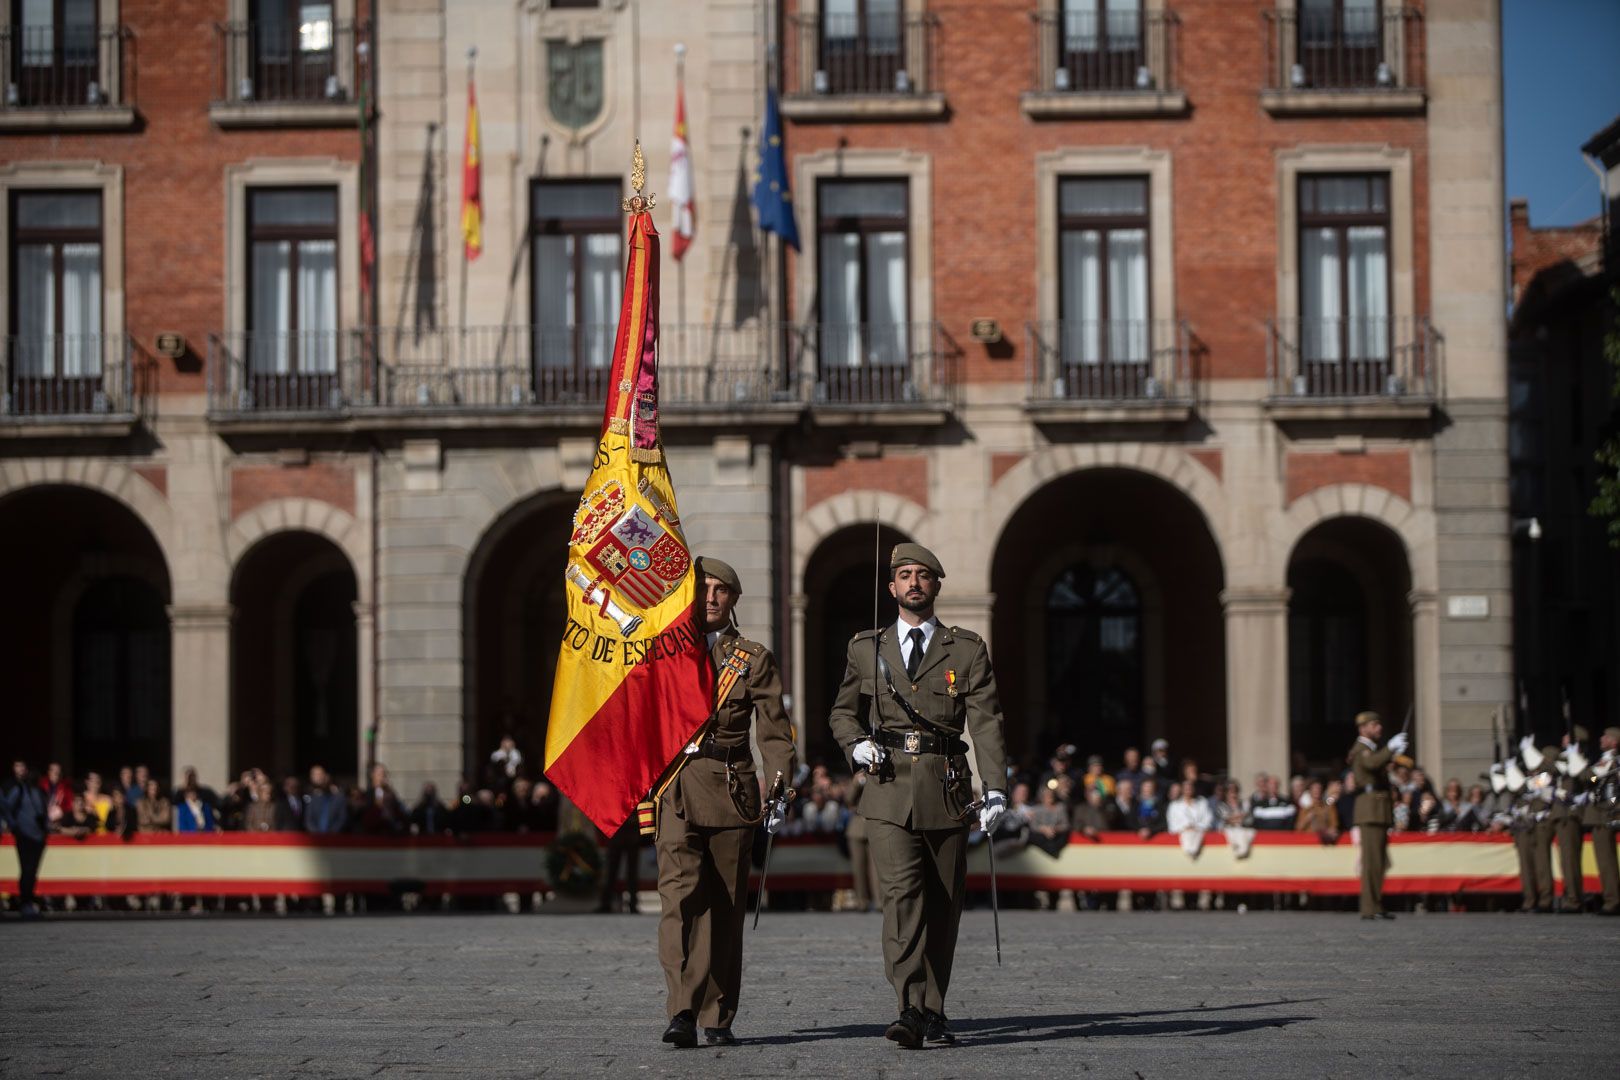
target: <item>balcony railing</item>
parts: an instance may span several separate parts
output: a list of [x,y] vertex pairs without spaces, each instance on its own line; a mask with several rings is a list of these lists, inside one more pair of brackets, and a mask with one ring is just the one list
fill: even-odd
[[1324,9],[1267,11],[1264,16],[1267,58],[1267,90],[1280,95],[1308,93],[1312,91],[1374,93],[1421,91],[1424,85],[1424,49],[1422,13],[1414,9],[1352,9],[1335,4]]
[[133,95],[128,93],[126,51],[133,53],[131,33],[123,26],[97,28],[90,24],[57,26],[0,26],[0,114],[21,110],[79,110],[104,111],[130,105]]
[[936,92],[939,86],[934,71],[936,20],[926,15],[905,15],[893,14],[832,15],[826,13],[794,16],[789,27],[797,53],[796,80],[788,89],[789,94],[808,96],[843,95],[912,95]]
[[355,97],[358,48],[366,42],[368,27],[366,23],[318,21],[296,26],[249,23],[215,24],[219,81],[215,91],[215,102],[224,106],[333,105],[352,101]]
[[1068,320],[1028,324],[1028,399],[1033,403],[1095,403],[1103,405],[1185,401],[1192,398],[1191,357],[1192,336],[1188,324],[1180,320]]
[[872,323],[864,324],[808,324],[792,327],[789,334],[789,364],[800,373],[801,399],[818,406],[943,406],[952,403],[956,387],[956,350],[950,349],[939,323]]
[[1179,19],[1171,10],[1137,11],[1043,11],[1035,13],[1038,87],[1041,92],[1085,94],[1180,90],[1178,64]]
[[137,383],[129,338],[120,334],[6,336],[0,363],[0,419],[133,419],[142,394]]
[[1425,316],[1304,319],[1281,319],[1268,323],[1268,381],[1273,398],[1312,399],[1433,400],[1441,396],[1443,340]]
[[345,336],[337,330],[312,330],[308,331],[245,332],[210,336],[208,350],[208,394],[210,411],[232,413],[310,413],[342,411],[373,398],[371,371],[359,356],[345,348]]

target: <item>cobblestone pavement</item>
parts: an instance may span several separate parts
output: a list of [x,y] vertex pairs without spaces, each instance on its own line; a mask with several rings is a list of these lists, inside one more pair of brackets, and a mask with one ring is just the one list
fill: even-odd
[[658,1043],[665,1020],[652,917],[453,915],[270,918],[64,917],[40,924],[0,924],[0,1074],[191,1077],[536,1076],[916,1077],[1097,1075],[1107,1077],[1499,1077],[1616,1075],[1611,1020],[1620,992],[1620,921],[1556,916],[1428,915],[1371,925],[1348,915],[1305,913],[1003,913],[1004,964],[995,966],[989,912],[967,913],[948,1008],[962,1042],[955,1048],[906,1052],[880,1037],[895,1008],[882,974],[877,915],[769,913],[749,939],[738,1048],[678,1051]]

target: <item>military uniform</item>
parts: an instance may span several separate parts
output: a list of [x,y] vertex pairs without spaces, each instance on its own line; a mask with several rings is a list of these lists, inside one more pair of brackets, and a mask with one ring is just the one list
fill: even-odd
[[[1620,915],[1620,858],[1617,858],[1615,829],[1611,823],[1617,808],[1609,806],[1604,799],[1602,781],[1620,768],[1620,750],[1607,749],[1586,772],[1589,781],[1586,789],[1587,799],[1583,809],[1583,822],[1590,827],[1594,856],[1602,891],[1602,912],[1608,915]],[[1609,741],[1620,741],[1620,729],[1610,728],[1604,734]]]
[[1554,767],[1558,752],[1553,746],[1542,749],[1543,761],[1531,776],[1525,795],[1527,810],[1532,826],[1529,832],[1529,853],[1536,899],[1534,905],[1536,911],[1547,912],[1554,910],[1556,898],[1552,867],[1552,850],[1557,828],[1553,815],[1557,804],[1555,789],[1558,777]]
[[[850,642],[845,674],[829,718],[833,736],[848,754],[869,738],[887,751],[887,760],[868,781],[861,799],[884,917],[883,947],[886,971],[903,1015],[908,1008],[943,1016],[965,887],[969,806],[974,800],[964,731],[972,737],[975,762],[986,791],[1005,788],[1006,760],[998,695],[986,645],[976,633],[936,624],[914,674],[908,676],[897,626],[862,632]],[[876,662],[879,655],[886,662],[895,695],[910,706],[915,718],[892,696]],[[914,545],[902,545],[924,553],[928,567],[942,577],[932,555]]]
[[1388,832],[1393,823],[1393,800],[1387,773],[1394,752],[1387,746],[1381,749],[1371,740],[1362,735],[1351,749],[1350,758],[1356,792],[1353,807],[1353,823],[1359,829],[1361,857],[1360,915],[1368,918],[1383,915],[1383,889],[1388,863],[1387,852]]
[[1583,818],[1582,808],[1574,803],[1581,778],[1555,771],[1555,798],[1549,815],[1557,847],[1562,883],[1562,909],[1568,911],[1580,911],[1584,905],[1582,860]]
[[[658,932],[660,960],[666,977],[668,1015],[691,1011],[703,1027],[729,1029],[735,1016],[740,992],[743,931],[752,841],[762,816],[760,787],[749,740],[750,727],[757,714],[756,735],[767,778],[790,781],[797,766],[794,733],[783,706],[780,672],[773,654],[761,644],[742,637],[734,629],[719,633],[710,647],[717,667],[730,660],[746,664],[678,775],[661,796],[658,807],[656,844],[662,912]],[[723,564],[704,559],[703,571],[724,580]]]

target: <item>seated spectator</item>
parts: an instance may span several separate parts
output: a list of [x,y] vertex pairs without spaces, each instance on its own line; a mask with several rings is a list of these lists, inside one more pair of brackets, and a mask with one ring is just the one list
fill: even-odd
[[120,786],[112,789],[110,796],[110,804],[108,813],[103,823],[103,830],[106,834],[121,837],[126,837],[134,832],[136,823],[133,809],[127,800],[124,788]]
[[1183,851],[1191,857],[1195,857],[1201,852],[1205,834],[1215,826],[1214,817],[1207,800],[1199,795],[1196,778],[1196,766],[1194,766],[1194,780],[1182,782],[1179,790],[1180,798],[1170,804],[1166,817],[1166,830],[1178,837]]
[[1169,742],[1161,737],[1153,740],[1150,747],[1150,757],[1143,762],[1144,772],[1155,779],[1157,784],[1164,785],[1172,781],[1174,772],[1169,754]]
[[1476,784],[1469,787],[1464,801],[1457,807],[1452,826],[1453,831],[1462,832],[1480,832],[1490,829],[1491,815],[1484,787]]
[[1123,763],[1121,768],[1114,773],[1116,785],[1129,781],[1134,789],[1146,775],[1141,769],[1141,751],[1135,746],[1126,748],[1123,754]]
[[326,770],[321,765],[313,765],[309,772],[309,789],[305,797],[304,827],[312,834],[332,834],[344,831],[348,819],[347,802],[343,794],[332,781]]
[[1414,831],[1435,834],[1449,827],[1449,816],[1445,812],[1441,800],[1432,792],[1426,791],[1419,793],[1414,792],[1410,797],[1416,800],[1415,815],[1411,826]]
[[1189,784],[1194,790],[1197,796],[1202,799],[1206,799],[1213,793],[1213,784],[1210,778],[1200,772],[1197,761],[1191,758],[1187,758],[1182,761],[1179,781],[1184,790]]
[[1097,840],[1101,833],[1115,830],[1118,826],[1115,810],[1115,803],[1111,800],[1106,801],[1099,790],[1092,788],[1085,793],[1084,801],[1075,807],[1071,824],[1072,831],[1092,840]]
[[457,804],[450,810],[450,829],[458,835],[463,835],[498,831],[500,824],[493,790],[486,788],[474,790],[464,779],[460,786]]
[[1282,796],[1279,778],[1273,775],[1261,774],[1256,781],[1256,790],[1250,797],[1249,809],[1254,828],[1263,831],[1293,831],[1297,812],[1296,807],[1287,799]]
[[492,786],[507,787],[518,777],[522,768],[524,758],[513,737],[505,734],[500,740],[498,748],[491,753],[489,760],[489,777]]
[[1310,792],[1310,785],[1305,775],[1301,774],[1295,774],[1290,778],[1288,800],[1299,810],[1303,810],[1309,806],[1311,801]]
[[1403,787],[1398,786],[1393,789],[1393,822],[1390,832],[1408,832],[1414,827],[1413,817],[1415,809],[1413,802],[1414,796],[1413,790],[1409,786]]
[[549,833],[557,832],[561,800],[561,796],[549,782],[542,778],[534,783],[531,801],[535,809],[534,823],[537,831]]
[[1049,767],[1037,780],[1037,788],[1049,787],[1051,781],[1065,777],[1074,778],[1071,770],[1073,758],[1079,753],[1074,744],[1065,744],[1058,747],[1049,760]]
[[378,821],[377,827],[380,832],[402,832],[409,820],[401,802],[391,787],[387,768],[382,763],[374,763],[369,770],[369,792],[372,810]]
[[174,826],[172,805],[157,780],[148,778],[145,784],[144,793],[136,806],[136,824],[138,832],[144,834],[170,833]]
[[278,813],[278,828],[282,831],[305,831],[304,819],[307,808],[303,796],[299,779],[296,775],[287,775],[283,780],[278,802],[280,809]]
[[1127,780],[1121,780],[1116,783],[1116,791],[1111,802],[1112,808],[1109,815],[1114,829],[1134,830],[1137,808],[1136,797],[1137,783]]
[[243,830],[250,832],[264,832],[279,831],[279,816],[282,804],[276,799],[271,782],[267,778],[260,781],[243,813]]
[[152,778],[148,766],[143,764],[135,766],[133,784],[129,791],[129,800],[132,806],[138,804],[139,800],[145,796],[148,781]]
[[450,813],[438,799],[436,786],[431,780],[423,783],[418,801],[412,809],[410,816],[411,831],[415,834],[426,836],[441,835],[450,831]]
[[188,766],[183,770],[181,783],[177,786],[172,795],[172,800],[177,807],[184,799],[185,790],[188,786],[196,789],[199,798],[217,810],[219,803],[219,796],[213,789],[201,783],[197,769],[193,766]]
[[[1036,804],[1028,810],[1029,844],[1055,858],[1068,843],[1071,829],[1070,813],[1059,801],[1056,788],[1044,787],[1040,790]],[[1096,790],[1095,786],[1087,784],[1086,791]]]
[[72,838],[83,838],[100,831],[100,821],[88,810],[83,796],[74,796],[70,802],[69,811],[60,817],[56,825],[56,831],[61,835]]
[[176,833],[213,833],[219,831],[214,807],[203,798],[202,791],[195,782],[195,769],[189,772],[193,778],[182,788],[180,798],[174,812]]
[[85,774],[82,796],[87,813],[95,820],[94,832],[101,833],[106,831],[106,820],[112,806],[111,797],[103,790],[103,779],[98,772],[90,771]]
[[826,783],[816,784],[800,812],[800,831],[805,834],[833,835],[839,831],[843,818],[843,807],[831,797],[831,785]]
[[1165,811],[1158,794],[1157,780],[1151,776],[1142,781],[1140,794],[1136,802],[1135,814],[1132,824],[1140,839],[1148,839],[1157,834],[1165,831],[1166,823]]
[[505,831],[528,833],[548,831],[541,826],[542,810],[533,800],[533,783],[525,778],[519,777],[512,782],[510,792],[503,798],[497,798],[497,806]]
[[1114,778],[1106,773],[1104,767],[1104,759],[1099,755],[1091,755],[1087,761],[1086,771],[1077,784],[1078,794],[1073,797],[1078,798],[1083,797],[1083,792],[1095,787],[1106,797],[1114,795],[1116,786]]
[[1454,829],[1455,821],[1465,802],[1463,790],[1460,780],[1455,777],[1446,782],[1441,800],[1441,811],[1444,816],[1444,822],[1441,828],[1448,831]]
[[1327,800],[1326,789],[1320,780],[1313,780],[1306,791],[1302,793],[1300,808],[1296,816],[1295,831],[1315,833],[1326,844],[1336,843],[1339,835],[1338,815],[1335,809]]
[[1235,858],[1240,859],[1246,858],[1251,852],[1255,834],[1248,809],[1242,800],[1240,783],[1233,780],[1227,782],[1223,793],[1214,808],[1216,823],[1220,827]]
[[137,786],[133,768],[128,766],[122,766],[119,770],[116,790],[124,791],[127,804],[132,807],[137,803],[143,790]]
[[74,792],[71,783],[65,778],[61,764],[57,762],[52,762],[47,765],[46,772],[40,783],[41,789],[45,792],[49,804],[56,808],[58,817],[71,813]]

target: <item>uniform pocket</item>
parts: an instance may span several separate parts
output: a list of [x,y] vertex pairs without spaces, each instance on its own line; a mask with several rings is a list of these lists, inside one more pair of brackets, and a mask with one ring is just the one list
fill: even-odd
[[757,777],[753,767],[727,770],[728,789],[734,805],[741,816],[746,819],[755,819],[761,816],[761,799]]
[[954,817],[961,818],[966,813],[966,809],[973,799],[970,770],[965,755],[952,755],[945,759],[940,771],[940,778],[944,791],[944,802],[947,812]]

